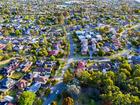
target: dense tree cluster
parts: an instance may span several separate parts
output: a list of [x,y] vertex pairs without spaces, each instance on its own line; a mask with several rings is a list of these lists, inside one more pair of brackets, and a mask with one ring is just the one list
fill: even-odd
[[[70,70],[65,73],[64,78],[64,82],[73,84],[74,78],[73,80],[74,76],[75,75],[75,78],[79,81],[81,88],[81,93],[83,89],[86,89],[86,92],[81,94],[84,94],[89,97],[89,99],[97,101],[95,102],[100,102],[101,105],[139,105],[140,103],[140,65],[138,64],[132,65],[128,63],[128,61],[120,57],[120,58],[117,59],[118,62],[120,62],[120,66],[118,67],[118,71],[114,72],[115,71],[108,71],[105,73],[104,73],[100,71],[89,71],[85,70],[81,72],[77,75],[73,74],[73,77],[70,71]],[[72,90],[73,89],[68,89],[69,96],[73,97]],[[112,62],[114,61],[113,59]]]
[[18,103],[20,104],[18,105],[32,105],[34,101],[36,96],[35,93],[27,91],[23,92],[21,95]]
[[[117,73],[110,71],[109,71],[106,73],[105,74],[99,71],[84,71],[82,72],[80,77],[77,78],[80,80],[81,86],[87,87],[91,87],[98,92],[95,92],[95,96],[97,96],[95,99],[95,97],[92,99],[99,101],[97,100],[101,100],[102,103],[106,105],[139,105],[140,103],[140,69],[140,65],[135,65],[134,68],[131,68],[131,65],[127,62],[125,62],[121,64],[118,72]],[[93,93],[92,96],[93,98]]]

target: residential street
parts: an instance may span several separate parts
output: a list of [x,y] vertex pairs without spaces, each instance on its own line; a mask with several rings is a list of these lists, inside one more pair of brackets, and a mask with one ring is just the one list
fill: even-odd
[[50,105],[51,101],[52,102],[57,98],[58,94],[61,94],[66,87],[67,86],[63,83],[61,82],[59,83],[53,87],[51,89],[52,93],[47,96],[49,97],[46,97],[44,102],[43,105]]

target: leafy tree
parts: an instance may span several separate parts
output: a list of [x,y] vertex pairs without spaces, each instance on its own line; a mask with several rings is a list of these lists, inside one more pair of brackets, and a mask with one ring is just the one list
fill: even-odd
[[50,59],[53,61],[55,61],[56,57],[55,59],[55,56],[51,56]]
[[140,77],[140,65],[135,65],[133,72],[133,76],[136,77]]
[[123,72],[124,73],[128,76],[130,76],[130,72],[126,69],[120,69],[119,72]]
[[129,70],[127,71],[132,71],[131,65],[127,62],[125,62],[119,67],[121,68]]
[[62,14],[66,17],[68,17],[70,15],[68,11],[66,11]]
[[83,82],[88,83],[89,79],[91,75],[88,71],[84,71],[82,72],[81,73],[81,77],[80,77],[82,81],[85,81]]
[[67,70],[64,75],[63,82],[67,83],[73,80],[74,76],[69,70]]
[[105,86],[113,86],[114,83],[113,82],[111,79],[104,79],[103,82]]
[[43,104],[43,100],[39,98],[35,98],[37,99],[35,100],[33,105],[42,105]]
[[96,102],[94,100],[90,100],[90,105],[96,105]]
[[74,100],[71,98],[69,97],[65,97],[67,98],[64,98],[62,105],[74,105]]
[[22,34],[20,30],[16,30],[15,33],[17,36],[21,36]]
[[4,14],[10,14],[10,10],[7,8],[4,9]]
[[105,52],[104,51],[100,49],[98,53],[99,56],[104,56],[105,54]]
[[59,24],[64,24],[64,18],[63,14],[61,14],[58,16],[58,20]]
[[3,34],[4,36],[8,36],[9,34],[8,30],[4,30]]
[[12,51],[13,44],[12,43],[8,43],[6,47],[7,52],[8,51]]
[[134,84],[138,87],[140,88],[140,77],[135,77],[134,80]]
[[0,54],[4,53],[2,52],[4,51],[0,49]]
[[71,97],[75,99],[78,99],[80,92],[80,86],[72,85],[71,84],[68,88],[68,90],[67,90]]
[[4,57],[0,55],[0,62],[3,58]]
[[113,71],[108,71],[105,75],[112,80],[115,80],[116,75],[115,74]]
[[45,92],[46,97],[47,96],[51,93],[51,89],[49,88],[47,88]]
[[120,33],[124,32],[123,31],[123,28],[121,27],[120,27],[117,32]]
[[32,105],[34,101],[36,96],[35,93],[27,91],[24,91],[21,95],[19,101],[19,105]]
[[3,55],[3,59],[5,60],[10,59],[10,55],[6,53],[6,54]]
[[58,102],[54,101],[50,104],[53,105],[57,105],[57,103]]
[[27,14],[24,18],[25,20],[29,20],[29,16]]

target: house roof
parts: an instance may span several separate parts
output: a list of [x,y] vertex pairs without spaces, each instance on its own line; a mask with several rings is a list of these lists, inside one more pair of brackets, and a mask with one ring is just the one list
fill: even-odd
[[51,55],[56,55],[60,52],[57,50],[53,50],[48,52],[50,56]]
[[46,83],[47,82],[47,78],[44,76],[39,76],[35,78],[36,83],[37,82]]
[[36,93],[39,89],[41,87],[41,83],[37,82],[33,84],[29,89],[29,91]]
[[80,69],[84,69],[86,64],[85,62],[81,61],[79,61],[78,64],[77,68]]
[[25,88],[27,85],[28,83],[29,82],[24,79],[23,79],[21,80],[20,81],[17,85],[19,88]]
[[4,44],[0,44],[0,49],[2,49],[6,47],[6,45]]
[[13,85],[11,84],[15,81],[10,78],[4,78],[1,82],[1,86],[5,88],[7,88],[11,85]]
[[138,56],[134,56],[131,58],[134,62],[139,63],[140,63],[140,55]]

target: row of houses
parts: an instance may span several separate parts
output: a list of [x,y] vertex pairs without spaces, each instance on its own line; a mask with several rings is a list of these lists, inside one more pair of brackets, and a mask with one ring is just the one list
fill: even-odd
[[[100,62],[96,62],[92,65],[87,67],[87,62],[85,61],[78,61],[78,63],[76,67],[74,72],[78,75],[79,75],[81,71],[86,70],[91,71],[92,70],[96,70],[94,71],[99,70],[100,70],[104,73],[106,73],[106,72],[111,70],[115,72],[117,72],[119,70],[120,66],[122,63],[116,59],[115,61],[109,62],[111,61]],[[137,56],[132,56],[128,58],[129,65],[130,64],[133,68],[133,65],[140,64],[140,56],[139,55]]]
[[[38,66],[32,73],[32,74],[25,75],[23,78],[25,79],[20,81],[22,82],[26,82],[23,80],[29,80],[33,78],[34,76],[36,83],[37,81],[40,82],[45,83],[46,80],[47,82],[47,77],[48,79],[51,74],[51,70],[52,72],[53,67],[55,67],[56,63],[55,61],[51,61],[43,62],[37,61],[36,64]],[[15,59],[16,60],[11,60],[11,62],[7,65],[9,66],[0,69],[0,74],[6,77],[7,78],[5,78],[0,82],[3,84],[7,83],[7,88],[9,88],[9,84],[11,84],[11,80],[12,80],[10,77],[15,71],[20,72],[26,73],[31,67],[33,63],[28,61],[20,64],[20,62],[19,61]],[[4,87],[6,87],[5,84]]]
[[[33,63],[28,61],[20,62],[19,60],[15,59],[16,60],[11,60],[7,67],[3,68],[0,69],[0,74],[1,74],[5,77],[1,80],[0,81],[0,92],[4,93],[8,91],[16,90],[17,94],[18,97],[23,91],[27,91],[27,90],[35,93],[42,87],[47,86],[46,84],[51,75],[51,72],[56,65],[56,61],[46,61],[40,60],[36,61],[35,66],[36,64],[36,68],[34,69],[30,72],[28,72],[31,67]],[[23,74],[21,78],[17,80],[18,79],[13,79],[12,80],[11,75],[15,73],[13,72],[22,72]],[[5,99],[0,100],[0,103],[3,103],[6,102],[2,100],[8,100],[5,95]],[[13,99],[11,100],[7,101],[10,102],[16,97],[14,97],[8,96],[9,97]],[[4,73],[7,72],[8,72],[8,74]]]
[[[77,36],[81,43],[81,51],[82,55],[86,55],[88,53],[89,49],[89,45],[91,45],[92,50],[95,55],[99,49],[97,47],[98,44],[101,43],[103,44],[100,49],[101,49],[105,52],[108,52],[112,50],[116,51],[117,50],[123,47],[121,41],[121,39],[117,38],[117,34],[115,33],[117,33],[114,28],[108,26],[109,28],[109,33],[105,35],[107,36],[101,35],[103,34],[99,31],[95,30],[96,27],[105,27],[107,25],[101,24],[100,24],[93,28],[92,29],[92,25],[90,23],[87,28],[87,26],[83,28],[82,27],[80,28],[78,28],[80,29],[75,31],[75,32]],[[106,37],[108,38],[108,41],[104,41],[105,36]],[[80,27],[79,25],[76,27]],[[81,28],[82,28],[82,32],[81,29]]]

